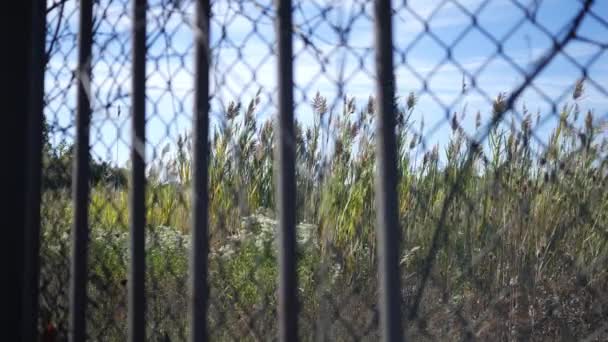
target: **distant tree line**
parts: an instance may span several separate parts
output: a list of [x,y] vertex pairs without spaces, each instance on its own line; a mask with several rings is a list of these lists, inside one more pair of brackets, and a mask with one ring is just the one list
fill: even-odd
[[[44,117],[43,128],[43,163],[42,182],[44,190],[67,190],[71,189],[73,164],[73,159],[75,147],[74,143],[68,143],[64,140],[54,147],[50,141],[51,128]],[[127,184],[126,170],[112,165],[107,161],[97,160],[91,157],[90,172],[91,186],[104,185],[120,188],[125,188]],[[90,149],[88,154],[91,155]]]

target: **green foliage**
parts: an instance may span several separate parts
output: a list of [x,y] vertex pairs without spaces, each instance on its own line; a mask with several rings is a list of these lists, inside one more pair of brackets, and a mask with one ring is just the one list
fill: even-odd
[[[522,123],[494,126],[484,144],[472,146],[460,124],[465,112],[452,117],[452,136],[442,156],[437,145],[426,151],[422,146],[423,123],[410,120],[418,105],[415,95],[409,93],[401,107],[396,98],[399,183],[399,211],[402,233],[402,273],[415,276],[423,272],[428,254],[436,240],[433,274],[446,283],[448,297],[481,301],[496,295],[516,279],[530,277],[540,284],[573,271],[562,267],[565,254],[581,267],[607,258],[608,193],[605,124],[595,122],[592,111],[580,122],[582,85],[575,88],[574,105],[565,105],[547,146],[534,139],[533,133],[538,127],[525,107]],[[375,156],[374,126],[376,113],[372,97],[360,110],[353,99],[345,98],[340,114],[328,109],[327,100],[318,93],[311,103],[315,114],[311,128],[296,124],[298,219],[311,225],[298,227],[309,232],[314,245],[299,245],[299,288],[305,314],[316,318],[322,311],[321,286],[339,297],[353,284],[358,284],[361,303],[374,298],[376,252],[374,194]],[[277,265],[272,209],[275,205],[273,161],[274,133],[272,122],[259,122],[255,119],[260,93],[244,109],[240,102],[228,105],[223,122],[212,133],[209,168],[210,276],[215,301],[211,319],[226,324],[245,335],[253,334],[252,327],[269,335],[274,313],[260,314],[261,309],[275,305]],[[174,155],[168,146],[163,154],[170,154],[168,162],[154,164],[146,195],[149,247],[148,260],[154,281],[161,283],[154,296],[152,313],[169,305],[174,315],[185,319],[184,305],[190,228],[191,138],[187,133],[179,137]],[[91,193],[92,273],[108,284],[117,284],[126,277],[128,225],[126,180],[120,178],[119,187],[106,187],[108,175],[125,175],[102,161],[93,165],[93,181],[96,185]],[[61,256],[59,241],[66,238],[71,217],[68,187],[72,148],[64,145],[45,148],[45,189],[60,191],[45,201],[43,221],[45,261]],[[498,95],[489,114],[490,122],[505,112],[505,94]],[[606,280],[606,272],[591,273],[595,281]],[[242,219],[254,215],[258,223],[244,224]],[[160,172],[171,175],[174,182],[163,182]],[[481,113],[477,114],[475,126],[481,130]],[[415,124],[421,126],[417,133],[411,131]],[[252,322],[250,315],[264,316]]]
[[[67,143],[64,139],[56,146],[52,146],[49,138],[51,130],[45,118],[43,129],[43,170],[43,185],[46,190],[51,190],[70,189],[72,182],[72,174],[74,159],[75,145]],[[127,185],[127,170],[122,168],[112,166],[109,162],[101,160],[94,160],[89,150],[90,170],[90,178],[92,186],[99,185],[105,185],[125,189]]]

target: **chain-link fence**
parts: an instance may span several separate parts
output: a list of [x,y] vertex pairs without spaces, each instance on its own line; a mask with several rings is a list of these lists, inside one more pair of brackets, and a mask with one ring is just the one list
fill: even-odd
[[[382,322],[391,320],[404,337],[411,340],[608,340],[608,172],[606,160],[608,149],[608,3],[603,1],[527,0],[472,0],[392,1],[392,10],[381,17],[384,1],[346,0],[293,0],[287,25],[292,22],[293,59],[284,54],[277,30],[277,7],[271,0],[212,0],[208,32],[194,23],[205,8],[187,0],[150,0],[145,10],[145,46],[134,39],[133,2],[125,0],[99,0],[92,3],[92,45],[90,83],[82,87],[91,109],[90,128],[89,193],[79,216],[72,174],[78,153],[79,81],[79,41],[82,50],[83,7],[89,1],[47,0],[47,17],[42,198],[39,330],[56,329],[59,340],[67,339],[70,324],[70,275],[84,275],[86,336],[91,340],[126,341],[134,317],[129,318],[130,280],[145,286],[145,335],[150,341],[183,341],[190,335],[190,265],[193,225],[209,222],[205,266],[207,333],[211,340],[275,340],[288,312],[281,311],[279,279],[285,280],[285,238],[276,229],[290,224],[274,213],[294,196],[296,235],[297,334],[300,340],[377,340],[392,328]],[[209,157],[197,160],[197,142],[208,137],[193,129],[194,111],[206,96],[195,54],[199,37],[209,37]],[[134,172],[133,149],[133,115],[145,109],[145,151],[145,193]],[[276,142],[293,147],[295,193],[278,192],[276,163],[285,159]],[[132,277],[132,222],[145,222],[144,283]],[[293,94],[294,140],[279,134],[273,120],[290,105],[289,91]],[[87,217],[85,240],[75,239],[74,217]],[[293,62],[293,88],[278,85],[291,83],[276,65]],[[201,181],[208,197],[197,203],[192,188]],[[81,274],[71,260],[82,252],[88,256]],[[145,53],[145,69],[136,66],[138,45]],[[383,42],[390,43],[392,31],[392,51],[378,52]],[[193,220],[194,208],[203,208],[208,214]],[[138,221],[137,193],[145,206]],[[144,107],[132,108],[140,95]],[[390,276],[391,259],[399,271]],[[394,97],[388,107],[380,97]],[[86,242],[84,252],[73,244]]]

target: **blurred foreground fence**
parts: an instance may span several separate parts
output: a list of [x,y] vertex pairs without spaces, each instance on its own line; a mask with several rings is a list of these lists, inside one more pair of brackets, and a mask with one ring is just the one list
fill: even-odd
[[608,5],[602,1],[447,0],[443,1],[312,1],[49,0],[36,23],[47,28],[34,39],[46,44],[31,82],[44,81],[44,100],[39,125],[32,125],[31,161],[43,167],[28,174],[33,193],[28,199],[28,249],[24,330],[31,339],[50,334],[56,339],[117,341],[296,340],[572,340],[599,341],[608,339],[608,82]]

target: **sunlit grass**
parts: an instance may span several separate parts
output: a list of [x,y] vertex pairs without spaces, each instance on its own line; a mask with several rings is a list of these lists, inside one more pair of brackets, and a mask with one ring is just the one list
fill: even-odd
[[[565,106],[546,147],[534,139],[535,124],[532,114],[525,111],[522,123],[495,127],[484,142],[474,151],[455,114],[449,145],[422,150],[420,135],[412,133],[410,119],[416,108],[416,99],[411,93],[399,108],[398,128],[399,214],[402,233],[401,264],[405,289],[429,270],[435,284],[442,284],[442,296],[459,305],[468,302],[480,312],[490,310],[492,300],[499,301],[507,288],[526,289],[527,298],[511,301],[512,309],[527,311],[515,304],[519,300],[534,305],[533,289],[559,285],[559,279],[577,277],[588,267],[594,267],[585,275],[586,285],[606,282],[608,205],[606,125],[596,121],[591,111],[583,112],[580,93],[575,93],[572,105]],[[375,157],[374,136],[375,112],[372,100],[359,110],[353,100],[345,101],[343,111],[329,116],[326,99],[318,94],[312,103],[316,121],[309,127],[296,126],[298,221],[306,224],[314,244],[300,246],[299,271],[303,315],[317,319],[322,315],[323,286],[337,298],[352,296],[359,306],[343,316],[354,321],[371,317],[364,308],[375,303],[375,262],[376,258],[374,192]],[[275,203],[273,164],[274,134],[271,123],[253,120],[259,99],[255,98],[244,108],[237,102],[229,106],[223,123],[212,133],[209,169],[210,279],[214,304],[210,310],[212,323],[233,326],[235,335],[275,334],[274,311],[277,271],[272,229]],[[157,171],[148,178],[146,198],[151,296],[151,320],[179,338],[185,330],[189,236],[191,224],[191,137],[187,134],[179,138],[178,143],[163,150],[170,161],[151,165]],[[126,278],[128,258],[128,188],[99,185],[92,188],[90,209],[91,221],[91,272],[107,288],[119,288]],[[69,191],[44,193],[43,229],[44,233],[43,266],[60,257],[67,261],[71,215]],[[500,115],[504,107],[505,95],[497,96],[490,115]],[[109,308],[92,309],[92,326]],[[258,224],[243,224],[244,217],[257,217]],[[434,252],[433,268],[427,269],[428,253]],[[125,292],[116,291],[112,300],[118,303]],[[43,269],[43,282],[54,277]],[[92,300],[102,300],[105,295],[102,289]],[[431,299],[426,302],[427,309],[440,302]],[[66,318],[55,313],[52,319],[61,320]],[[344,327],[335,327],[334,333],[339,335]],[[227,338],[218,329],[218,339]],[[112,333],[122,337],[124,329]],[[170,175],[171,182],[158,174]],[[265,235],[259,225],[269,229]]]

